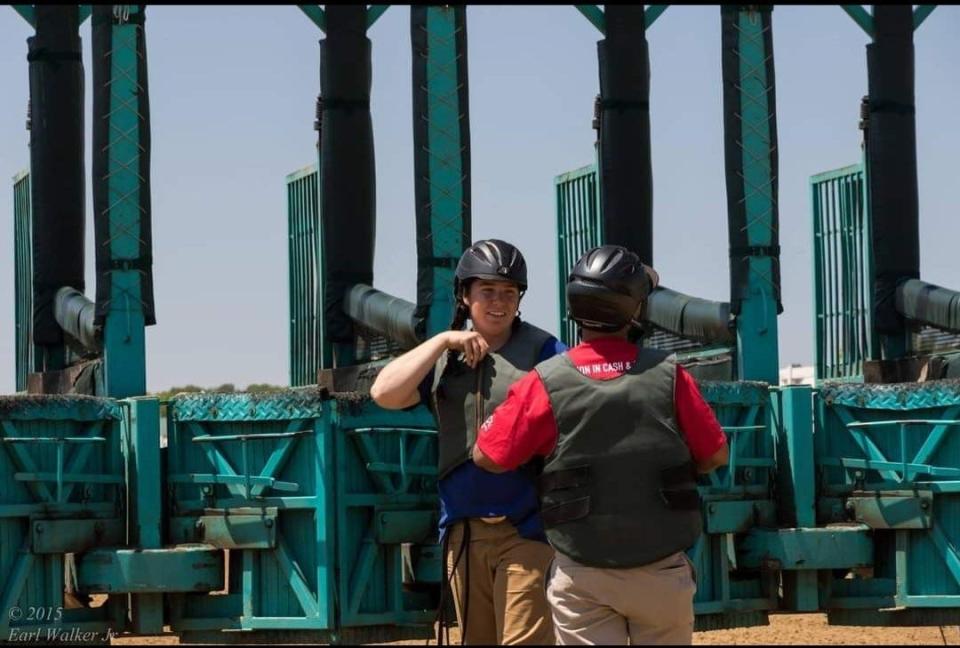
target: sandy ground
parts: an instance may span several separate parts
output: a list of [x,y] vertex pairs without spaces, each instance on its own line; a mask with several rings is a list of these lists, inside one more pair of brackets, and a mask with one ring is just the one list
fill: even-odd
[[[825,614],[771,615],[769,626],[700,632],[695,633],[693,643],[697,645],[960,645],[960,626],[926,627],[855,627],[827,625]],[[179,643],[175,636],[159,636],[155,637],[117,638],[111,642],[119,645],[128,644],[170,645]],[[388,645],[423,645],[423,641],[406,641]],[[451,634],[451,640],[458,642],[455,629]]]

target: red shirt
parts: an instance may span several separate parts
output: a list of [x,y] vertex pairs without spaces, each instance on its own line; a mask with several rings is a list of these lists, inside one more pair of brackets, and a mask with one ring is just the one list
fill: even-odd
[[[535,456],[548,456],[555,448],[558,437],[558,429],[546,389],[537,371],[532,371],[511,386],[506,399],[481,426],[477,444],[481,452],[502,468],[512,471]],[[705,402],[692,376],[678,364],[675,383],[675,417],[694,461],[699,462],[711,456],[723,447],[726,437],[710,406]],[[623,338],[607,337],[582,343],[566,352],[572,362],[584,375],[600,380],[615,378],[629,370],[636,358],[637,347]]]

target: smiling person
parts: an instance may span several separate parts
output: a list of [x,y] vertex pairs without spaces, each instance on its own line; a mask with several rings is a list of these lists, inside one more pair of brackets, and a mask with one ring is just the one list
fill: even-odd
[[[537,364],[567,349],[549,333],[520,320],[519,303],[528,285],[524,256],[512,245],[496,238],[477,242],[463,254],[456,269],[454,287],[456,310],[451,329],[435,336],[383,367],[371,389],[371,397],[386,409],[404,409],[426,401],[436,417],[439,433],[439,463],[440,533],[444,551],[446,587],[448,572],[463,643],[469,644],[532,645],[554,644],[554,634],[544,588],[544,573],[553,557],[538,510],[536,461],[496,475],[475,467],[470,454],[480,425],[506,397],[509,386]],[[469,319],[471,330],[463,329]]]
[[726,436],[691,376],[667,352],[639,347],[630,340],[631,329],[641,324],[644,305],[659,281],[656,272],[623,246],[604,245],[584,253],[569,275],[566,291],[570,317],[580,325],[583,343],[544,362],[512,386],[505,401],[482,426],[473,453],[475,465],[496,473],[530,462],[535,457],[545,458],[539,489],[546,535],[557,553],[548,575],[547,598],[551,605],[558,644],[624,645],[629,644],[691,644],[694,622],[693,599],[696,589],[694,567],[685,554],[701,534],[701,515],[695,474],[708,472],[728,462]]

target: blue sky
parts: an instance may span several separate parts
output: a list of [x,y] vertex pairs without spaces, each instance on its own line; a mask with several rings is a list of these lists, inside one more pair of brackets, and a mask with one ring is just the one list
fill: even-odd
[[[147,38],[152,119],[154,271],[158,325],[147,329],[148,390],[157,391],[174,385],[266,382],[286,384],[288,377],[288,320],[285,175],[315,161],[314,102],[319,89],[319,30],[294,6],[147,6]],[[557,329],[557,278],[552,177],[592,162],[594,133],[590,125],[597,86],[596,29],[571,6],[479,6],[467,9],[472,143],[474,239],[497,236],[516,243],[528,259],[531,287],[522,306],[524,317],[553,331]],[[720,80],[720,7],[676,6],[668,9],[650,29],[655,264],[666,286],[702,297],[724,301],[729,298]],[[780,6],[773,13],[780,162],[780,206],[784,312],[780,317],[780,365],[813,361],[809,175],[859,161],[858,103],[866,91],[865,46],[869,38],[837,6]],[[915,34],[922,278],[960,289],[960,265],[955,260],[957,164],[960,136],[954,118],[960,101],[960,7],[939,7]],[[409,7],[388,9],[368,33],[373,43],[372,109],[376,150],[378,228],[375,286],[412,301],[416,296]],[[33,30],[10,8],[0,10],[0,170],[0,338],[0,394],[14,390],[12,175],[28,166],[26,39]],[[86,65],[88,220],[90,216],[90,22],[81,27]],[[87,294],[94,294],[92,222],[87,223]]]

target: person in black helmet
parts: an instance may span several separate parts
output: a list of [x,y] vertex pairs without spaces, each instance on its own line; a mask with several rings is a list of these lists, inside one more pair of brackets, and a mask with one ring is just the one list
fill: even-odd
[[[527,287],[526,263],[514,245],[495,239],[476,242],[462,255],[455,273],[456,310],[450,330],[437,335],[385,366],[370,389],[373,399],[384,408],[400,410],[426,401],[436,417],[439,431],[439,463],[440,533],[462,640],[466,644],[552,644],[555,638],[544,590],[544,573],[553,555],[539,517],[535,467],[519,465],[496,476],[475,466],[470,456],[479,425],[505,397],[509,386],[540,362],[566,349],[554,336],[519,319],[519,303]],[[468,319],[473,327],[464,331]]]
[[581,344],[540,364],[512,387],[503,404],[484,422],[473,452],[474,464],[497,474],[538,457],[545,459],[540,481],[541,516],[556,557],[549,571],[547,597],[550,603],[558,644],[691,644],[694,619],[695,570],[684,552],[700,537],[702,523],[695,477],[727,463],[728,452],[725,435],[690,375],[667,352],[639,347],[629,340],[632,329],[640,325],[648,295],[658,284],[658,275],[624,247],[607,245],[592,249],[578,260],[567,281],[568,314],[581,326]]

